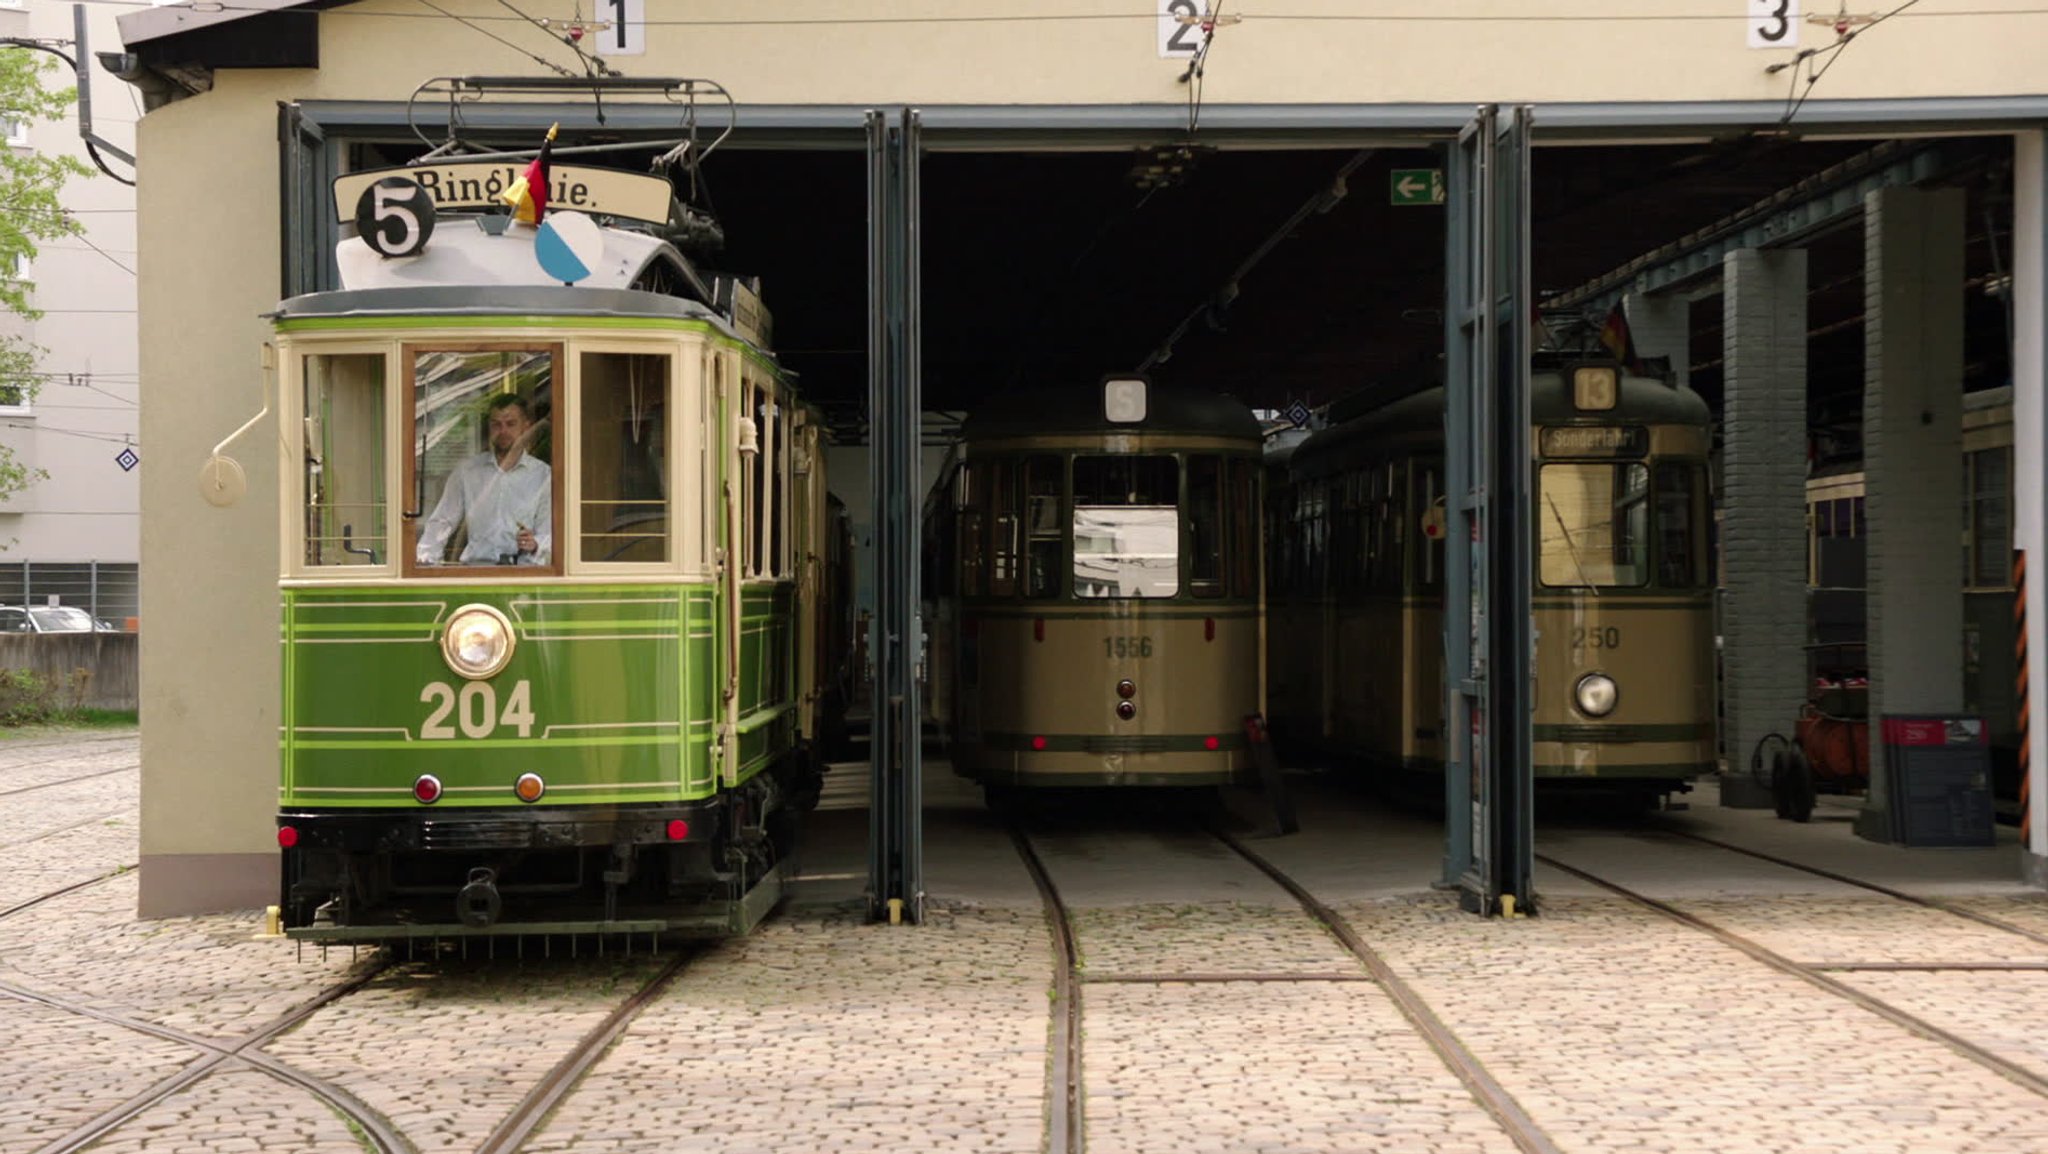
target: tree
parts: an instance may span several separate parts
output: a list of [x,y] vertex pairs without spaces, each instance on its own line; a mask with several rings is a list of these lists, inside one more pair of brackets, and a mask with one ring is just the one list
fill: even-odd
[[[41,315],[29,300],[29,285],[14,274],[39,254],[38,243],[81,232],[83,228],[64,211],[59,199],[64,182],[72,176],[90,176],[90,171],[74,157],[0,146],[0,319],[10,314],[32,321]],[[61,118],[75,99],[75,89],[48,90],[41,83],[43,74],[58,70],[59,61],[26,48],[0,46],[0,118],[29,122]],[[0,331],[0,404],[23,404],[32,401],[39,388],[38,357],[44,350],[17,335]],[[11,449],[0,444],[0,502],[12,497],[46,475],[25,467]]]

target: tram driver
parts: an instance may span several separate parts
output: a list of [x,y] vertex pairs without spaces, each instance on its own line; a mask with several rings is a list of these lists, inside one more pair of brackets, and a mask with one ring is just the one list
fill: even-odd
[[487,407],[488,448],[463,461],[449,475],[440,500],[423,524],[415,553],[419,565],[445,564],[444,550],[458,526],[467,526],[467,540],[456,563],[463,565],[517,565],[544,566],[550,563],[552,536],[551,468],[528,451],[544,423],[535,420],[530,402],[512,393],[495,397]]

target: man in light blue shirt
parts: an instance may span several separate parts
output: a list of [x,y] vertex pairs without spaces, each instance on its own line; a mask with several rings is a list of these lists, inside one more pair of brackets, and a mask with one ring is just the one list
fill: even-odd
[[420,565],[442,565],[447,544],[458,525],[467,524],[468,539],[456,563],[463,565],[550,565],[552,536],[551,470],[527,451],[537,427],[527,400],[507,393],[491,400],[486,417],[491,447],[460,463],[447,479],[441,499],[423,524],[415,555]]

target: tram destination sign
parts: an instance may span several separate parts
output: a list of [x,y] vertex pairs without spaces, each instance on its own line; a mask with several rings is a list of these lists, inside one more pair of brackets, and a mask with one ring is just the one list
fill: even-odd
[[[394,175],[412,181],[433,198],[435,210],[502,210],[501,194],[516,181],[526,166],[521,162],[471,161],[395,167],[351,173],[334,179],[332,187],[337,221],[353,221],[362,193],[380,179]],[[548,167],[548,207],[625,218],[656,224],[668,222],[673,193],[667,178],[600,168],[553,164]]]
[[1648,454],[1648,429],[1642,426],[1601,425],[1597,426],[1561,426],[1542,429],[1541,450],[1544,457],[1640,457]]

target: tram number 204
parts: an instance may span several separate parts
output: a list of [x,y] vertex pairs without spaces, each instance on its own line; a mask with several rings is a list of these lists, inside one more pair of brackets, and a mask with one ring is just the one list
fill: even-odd
[[1106,659],[1119,658],[1148,658],[1153,655],[1153,639],[1149,636],[1114,636],[1103,638]]
[[459,733],[473,739],[490,738],[500,726],[511,728],[522,738],[531,737],[534,722],[530,682],[523,679],[514,683],[501,708],[494,686],[486,682],[467,682],[458,689],[444,682],[427,683],[420,696],[420,701],[433,707],[421,727],[420,736],[423,740],[453,740]]
[[1620,648],[1622,643],[1622,635],[1619,627],[1609,626],[1607,627],[1574,627],[1571,632],[1571,646],[1576,649],[1590,649],[1613,650]]

